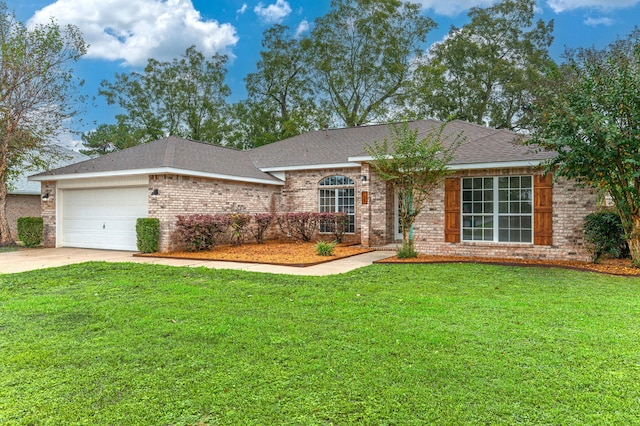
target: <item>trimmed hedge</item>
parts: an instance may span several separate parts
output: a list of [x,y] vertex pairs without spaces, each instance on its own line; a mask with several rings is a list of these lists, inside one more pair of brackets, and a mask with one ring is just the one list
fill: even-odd
[[158,251],[159,238],[160,232],[160,223],[158,218],[137,218],[136,225],[137,247],[140,252],[145,253],[153,253]]
[[17,220],[18,239],[27,247],[39,247],[42,243],[44,226],[42,217],[22,217]]
[[597,263],[599,259],[602,255],[607,254],[616,258],[622,258],[630,256],[622,222],[617,212],[604,210],[586,215],[584,227],[585,247],[588,252],[592,254],[593,262]]

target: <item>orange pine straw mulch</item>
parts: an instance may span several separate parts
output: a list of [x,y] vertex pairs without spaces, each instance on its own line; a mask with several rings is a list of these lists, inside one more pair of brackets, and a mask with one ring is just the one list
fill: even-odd
[[[220,245],[209,251],[193,252],[174,252],[143,254],[136,254],[140,256],[225,261],[273,264],[295,266],[309,266],[373,251],[373,249],[361,247],[357,245],[336,245],[333,256],[321,256],[316,253],[315,243],[309,242],[275,241],[268,241],[263,244],[248,243],[240,245]],[[633,268],[629,259],[603,259],[600,264],[578,261],[558,261],[526,259],[490,258],[454,256],[441,256],[420,254],[417,258],[399,259],[389,252],[391,257],[382,260],[375,263],[483,263],[504,265],[527,266],[558,267],[597,272],[614,275],[633,276],[640,276],[640,268]]]
[[326,262],[372,251],[373,249],[352,245],[339,244],[335,247],[333,256],[321,256],[317,254],[314,242],[292,242],[268,241],[262,244],[250,243],[239,245],[224,245],[216,246],[212,250],[196,252],[189,252],[183,251],[162,253],[142,254],[138,256],[145,256],[187,259],[208,260],[242,262],[273,264],[293,266],[308,266]]
[[640,276],[640,268],[633,267],[630,259],[601,259],[600,263],[596,264],[590,262],[576,261],[525,259],[491,258],[452,256],[441,256],[420,254],[417,258],[403,259],[399,259],[394,256],[390,258],[381,260],[377,263],[458,263],[462,262],[469,263],[482,263],[503,265],[556,267],[596,272],[614,275],[631,276]]

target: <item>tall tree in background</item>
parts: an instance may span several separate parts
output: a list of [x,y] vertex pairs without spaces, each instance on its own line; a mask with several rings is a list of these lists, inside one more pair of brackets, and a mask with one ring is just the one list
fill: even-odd
[[345,126],[357,126],[378,121],[390,121],[390,115],[393,110],[392,101],[402,93],[409,79],[412,60],[423,51],[428,32],[436,26],[432,19],[422,16],[420,5],[395,0],[333,0],[330,12],[316,20],[316,25],[309,38],[302,41],[310,69],[313,73],[314,88],[317,94],[322,97],[328,109]]
[[611,195],[622,222],[634,265],[640,266],[640,29],[636,29],[625,39],[621,39],[602,50],[579,49],[565,53],[568,61],[554,72],[554,87],[541,93],[536,106],[538,125],[530,142],[558,153],[548,166],[556,175],[563,176]]
[[262,45],[261,58],[257,65],[257,71],[246,76],[247,100],[233,106],[233,115],[234,121],[230,138],[231,144],[241,148],[251,148],[284,139],[320,127],[322,114],[315,104],[311,87],[303,58],[303,53],[298,41],[290,36],[288,26],[276,25],[265,31]]
[[[148,142],[165,136],[178,136],[213,143],[219,143],[223,141],[226,124],[225,114],[227,107],[226,98],[231,92],[225,82],[227,57],[217,54],[208,59],[192,45],[180,58],[164,63],[150,58],[143,73],[116,74],[115,82],[103,81],[99,94],[105,97],[108,104],[120,106],[125,112],[117,117],[117,128],[127,128],[140,139],[136,143]],[[86,139],[92,139],[89,134]]]
[[553,39],[553,21],[546,23],[541,20],[534,23],[535,0],[506,0],[489,8],[472,8],[468,14],[470,22],[462,28],[453,27],[445,40],[433,46],[424,61],[417,67],[414,79],[416,85],[415,96],[405,99],[411,115],[422,118],[429,117],[444,120],[453,117],[492,127],[516,130],[526,127],[526,110],[533,102],[535,90],[546,83],[543,71],[551,61],[548,51]]
[[80,150],[83,154],[91,156],[102,155],[137,145],[144,137],[144,131],[134,129],[121,122],[114,124],[100,124],[97,128],[82,134],[83,144],[84,148]]
[[0,3],[0,246],[12,242],[5,210],[9,179],[31,167],[46,166],[46,157],[51,154],[47,141],[61,131],[64,123],[76,114],[74,107],[79,96],[76,88],[83,83],[75,78],[71,67],[86,51],[86,46],[78,29],[72,26],[60,27],[53,22],[28,29],[8,10],[5,3]]

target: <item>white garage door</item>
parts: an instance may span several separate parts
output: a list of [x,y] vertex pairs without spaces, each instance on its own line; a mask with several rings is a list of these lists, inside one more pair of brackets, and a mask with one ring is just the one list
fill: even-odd
[[137,218],[148,216],[147,186],[143,187],[74,189],[63,190],[62,205],[62,246],[137,251],[135,224]]

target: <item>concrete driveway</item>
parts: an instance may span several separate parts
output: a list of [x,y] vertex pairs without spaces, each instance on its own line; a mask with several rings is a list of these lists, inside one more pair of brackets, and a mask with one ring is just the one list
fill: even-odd
[[394,255],[393,251],[375,251],[318,265],[306,267],[298,267],[231,262],[139,257],[134,257],[132,252],[87,249],[65,248],[40,248],[36,249],[22,249],[12,252],[0,253],[0,274],[9,273],[15,273],[92,261],[121,262],[150,263],[174,266],[205,267],[219,269],[229,269],[259,272],[298,275],[320,276],[343,273],[369,265],[374,262]]

